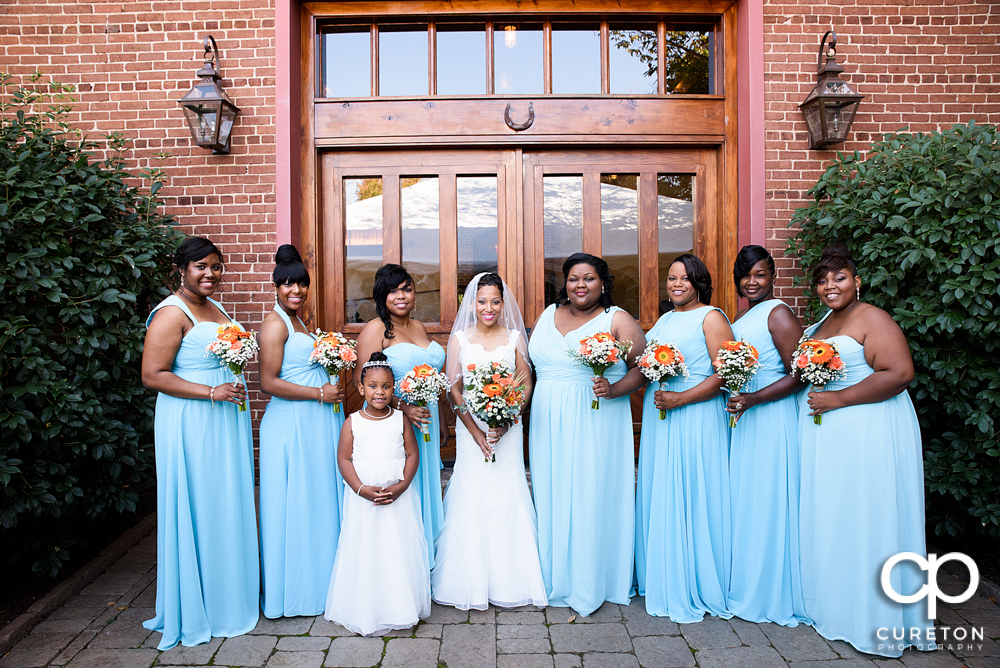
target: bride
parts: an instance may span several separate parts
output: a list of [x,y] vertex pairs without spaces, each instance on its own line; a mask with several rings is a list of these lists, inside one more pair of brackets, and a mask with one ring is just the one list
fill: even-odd
[[525,477],[522,428],[519,423],[509,428],[489,429],[465,409],[463,377],[470,365],[493,361],[503,362],[526,378],[526,403],[531,391],[531,370],[527,350],[527,338],[521,314],[509,288],[496,273],[481,273],[472,279],[463,298],[447,348],[447,372],[452,385],[450,397],[460,418],[456,424],[457,455],[454,470],[444,501],[444,525],[436,543],[436,564],[431,574],[432,598],[438,603],[462,609],[486,609],[490,603],[498,607],[547,606],[547,600],[538,557],[536,517]]

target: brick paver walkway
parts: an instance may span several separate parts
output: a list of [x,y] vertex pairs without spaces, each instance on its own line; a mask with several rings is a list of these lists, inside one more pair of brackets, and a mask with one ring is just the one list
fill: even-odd
[[[260,620],[256,628],[244,637],[214,640],[194,648],[176,647],[164,653],[155,649],[161,634],[148,632],[141,624],[155,614],[155,531],[63,607],[54,612],[0,660],[0,668],[33,668],[50,665],[71,668],[148,668],[152,666],[216,666],[284,668],[356,667],[415,668],[787,668],[1000,668],[1000,606],[979,595],[953,606],[938,602],[938,627],[984,628],[984,640],[975,642],[950,640],[947,648],[933,652],[906,651],[901,659],[885,659],[862,654],[843,641],[828,642],[807,625],[794,628],[709,617],[699,623],[682,625],[646,614],[642,598],[634,598],[628,606],[607,603],[588,618],[576,617],[570,608],[523,608],[465,612],[433,604],[431,616],[413,629],[395,632],[383,638],[360,638],[318,616]],[[938,583],[947,594],[964,592],[967,585],[942,572]],[[445,483],[452,470],[446,468],[442,475]]]
[[[246,636],[215,640],[194,648],[177,647],[162,653],[154,649],[160,636],[143,628],[141,622],[152,617],[155,598],[155,536],[149,536],[61,609],[55,612],[0,661],[0,668],[30,668],[49,665],[70,668],[147,668],[151,666],[227,666],[281,668],[357,667],[403,668],[663,668],[672,667],[731,668],[910,668],[943,667],[994,668],[1000,666],[1000,607],[979,595],[953,607],[939,605],[939,625],[984,627],[986,638],[972,646],[927,653],[907,651],[901,660],[884,660],[860,654],[843,642],[827,642],[806,625],[794,628],[710,618],[696,624],[681,625],[645,614],[642,599],[634,599],[629,606],[606,604],[590,617],[569,621],[574,612],[565,608],[474,611],[470,613],[435,605],[431,617],[413,629],[378,638],[359,638],[320,618],[261,619],[256,629]],[[953,592],[964,590],[964,585],[948,575],[941,575],[942,587]]]

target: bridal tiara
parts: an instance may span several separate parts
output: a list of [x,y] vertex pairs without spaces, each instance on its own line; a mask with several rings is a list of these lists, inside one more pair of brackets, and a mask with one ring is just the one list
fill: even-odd
[[365,369],[373,367],[391,367],[391,363],[387,360],[376,360],[367,362],[362,365],[362,369]]

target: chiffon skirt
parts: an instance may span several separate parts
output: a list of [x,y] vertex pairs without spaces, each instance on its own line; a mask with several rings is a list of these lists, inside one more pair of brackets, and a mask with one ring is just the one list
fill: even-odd
[[298,616],[315,616],[324,613],[325,596],[334,562],[340,530],[344,484],[338,468],[337,451],[343,414],[333,414],[333,405],[307,401],[288,401],[275,397],[268,404],[260,425],[260,522],[263,587],[261,601],[265,617]]
[[[901,551],[925,555],[923,466],[919,426],[909,397],[906,391],[883,402],[841,408],[824,414],[821,425],[815,425],[802,393],[799,423],[801,442],[801,543],[802,585],[805,610],[819,633],[829,639],[844,639],[862,652],[899,657],[902,651],[901,641],[879,640],[878,629],[890,629],[881,635],[892,638],[892,629],[904,630],[908,645],[914,628],[925,638],[924,631],[933,625],[926,616],[926,600],[906,605],[891,601],[880,586],[881,569],[886,560]],[[909,560],[893,568],[891,579],[894,590],[903,595],[913,594],[926,583],[926,574]],[[933,649],[932,641],[913,640],[920,649]]]

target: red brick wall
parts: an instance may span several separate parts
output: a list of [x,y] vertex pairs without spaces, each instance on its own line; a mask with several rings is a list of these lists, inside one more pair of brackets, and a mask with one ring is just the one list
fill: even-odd
[[[185,232],[209,237],[222,248],[228,268],[220,299],[245,327],[256,329],[274,299],[268,285],[275,247],[275,120],[274,97],[275,37],[273,0],[202,0],[198,2],[18,2],[0,4],[0,70],[21,77],[39,71],[53,80],[78,86],[77,102],[73,122],[96,137],[117,130],[134,140],[131,162],[137,170],[157,165],[167,172],[167,183],[161,191],[167,203],[166,212],[178,219]],[[210,151],[194,146],[177,101],[192,86],[203,55],[201,41],[207,33],[214,36],[221,52],[225,88],[241,111],[233,131],[232,152],[227,156],[213,156]],[[258,418],[264,402],[254,401],[255,414]],[[154,155],[161,152],[171,154],[161,162]]]
[[[805,123],[798,108],[816,82],[816,66],[820,38],[832,27],[838,34],[838,61],[846,69],[842,76],[865,95],[844,151],[863,151],[883,134],[908,126],[911,131],[933,131],[972,119],[985,124],[1000,124],[1000,3],[988,0],[828,0],[824,2],[765,0],[764,11],[767,247],[776,258],[781,258],[788,233],[787,224],[795,209],[808,203],[806,192],[815,182],[836,152],[809,150]],[[791,258],[779,260],[779,296],[803,306],[804,300],[790,286],[795,266]]]

